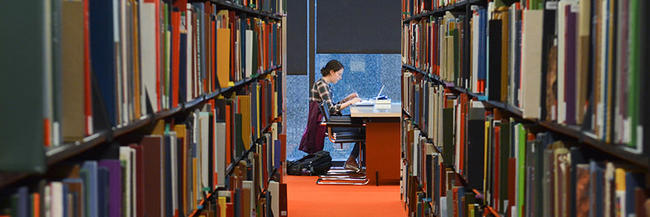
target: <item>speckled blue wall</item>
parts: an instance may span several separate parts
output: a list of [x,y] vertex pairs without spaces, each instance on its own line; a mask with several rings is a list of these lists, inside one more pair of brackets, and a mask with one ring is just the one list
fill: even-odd
[[[342,99],[350,93],[357,92],[361,98],[367,98],[374,97],[378,92],[382,84],[385,85],[382,95],[387,95],[394,102],[401,102],[400,81],[400,60],[401,56],[398,54],[317,54],[315,60],[316,73],[315,78],[316,80],[320,78],[320,70],[330,59],[335,59],[341,62],[345,68],[343,75],[343,79],[336,84],[332,84],[333,100],[338,101]],[[287,131],[287,156],[288,160],[295,160],[302,157],[306,154],[298,149],[299,143],[305,128],[308,110],[309,78],[307,75],[288,75],[287,78]],[[330,152],[334,160],[345,160],[351,151],[353,144],[345,144],[341,150],[338,144],[336,145],[326,140],[324,149]],[[342,113],[349,114],[349,109],[345,109]]]

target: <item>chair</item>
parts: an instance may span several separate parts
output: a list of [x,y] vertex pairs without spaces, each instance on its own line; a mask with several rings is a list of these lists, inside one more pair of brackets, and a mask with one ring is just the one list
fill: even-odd
[[[324,115],[324,121],[320,124],[327,127],[327,136],[330,141],[343,147],[342,143],[360,143],[360,148],[364,147],[363,143],[365,143],[365,123],[359,121],[351,118],[350,116],[330,116],[325,102],[318,107]],[[364,150],[360,150],[359,155],[359,171],[349,170],[342,167],[332,167],[326,175],[319,176],[316,184],[330,184],[353,185],[366,185],[369,181],[365,174],[365,161]]]

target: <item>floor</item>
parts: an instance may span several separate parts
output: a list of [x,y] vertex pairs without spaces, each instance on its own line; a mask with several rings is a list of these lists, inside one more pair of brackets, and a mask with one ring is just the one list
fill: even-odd
[[315,184],[317,177],[313,176],[287,176],[285,180],[287,184],[288,202],[288,216],[293,217],[374,217],[382,216],[393,217],[407,217],[404,205],[400,199],[400,190],[399,185],[381,186],[319,185]]

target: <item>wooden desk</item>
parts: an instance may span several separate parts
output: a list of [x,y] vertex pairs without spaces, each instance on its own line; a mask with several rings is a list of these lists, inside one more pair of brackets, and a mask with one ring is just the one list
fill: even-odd
[[369,180],[369,185],[383,184],[399,184],[400,178],[400,127],[401,103],[392,103],[389,108],[377,108],[373,106],[352,106],[350,109],[352,118],[363,118],[366,123],[366,173]]

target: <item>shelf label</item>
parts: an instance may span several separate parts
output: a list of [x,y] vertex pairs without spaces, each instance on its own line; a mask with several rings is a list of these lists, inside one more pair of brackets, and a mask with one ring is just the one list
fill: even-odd
[[546,1],[546,5],[545,9],[550,10],[557,10],[558,6],[558,2],[556,1],[548,1],[547,3]]

